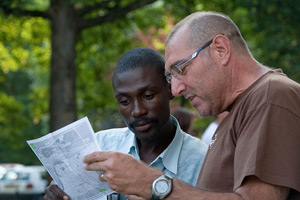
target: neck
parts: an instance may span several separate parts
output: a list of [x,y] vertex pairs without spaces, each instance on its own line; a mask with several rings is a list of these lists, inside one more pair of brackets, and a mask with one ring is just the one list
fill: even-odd
[[176,129],[175,125],[173,123],[171,117],[161,130],[159,134],[159,136],[152,140],[142,141],[137,139],[137,143],[139,148],[139,155],[141,160],[148,164],[149,164],[159,156],[170,144],[174,138],[175,137]]
[[257,62],[254,58],[250,57],[247,57],[243,58],[243,57],[239,59],[235,59],[235,63],[234,61],[231,66],[233,66],[231,69],[231,76],[229,92],[230,95],[228,95],[227,102],[228,102],[227,106],[231,105],[238,96],[256,81],[270,69]]

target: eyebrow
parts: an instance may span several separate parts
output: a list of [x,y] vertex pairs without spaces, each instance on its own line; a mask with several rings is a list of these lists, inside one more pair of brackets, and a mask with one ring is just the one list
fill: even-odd
[[[182,60],[178,60],[174,62],[174,63],[170,65],[170,69],[171,69],[176,66],[176,65],[184,60],[183,58]],[[167,73],[169,73],[168,71]]]
[[[175,66],[181,62],[183,62],[183,63],[191,58],[193,58],[193,54],[197,52],[198,50],[197,56],[199,53],[199,52],[207,47],[211,44],[212,44],[213,40],[213,39],[211,40],[206,43],[201,47],[192,53],[192,54],[185,58],[184,59],[175,61],[174,63],[170,65],[170,69],[171,69]],[[224,35],[223,33],[222,35]]]
[[[152,86],[152,85],[149,84],[143,87],[138,89],[138,92],[141,92],[147,90],[149,90],[158,89],[156,88],[160,89],[160,88]],[[128,93],[133,91],[125,92],[121,92],[123,91],[119,92],[115,94],[115,98],[117,98],[119,96],[129,96]]]

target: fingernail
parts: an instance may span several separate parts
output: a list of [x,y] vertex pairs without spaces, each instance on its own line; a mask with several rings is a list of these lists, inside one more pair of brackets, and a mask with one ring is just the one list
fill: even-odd
[[70,199],[66,196],[63,196],[63,198],[64,200],[68,200]]

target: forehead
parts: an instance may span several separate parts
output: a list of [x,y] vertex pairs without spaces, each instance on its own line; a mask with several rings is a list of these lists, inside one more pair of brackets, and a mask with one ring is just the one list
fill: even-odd
[[165,67],[166,71],[169,71],[171,66],[178,63],[182,60],[184,59],[192,53],[195,51],[189,47],[188,47],[187,43],[187,39],[189,36],[189,32],[188,32],[186,27],[182,27],[182,28],[178,30],[169,42],[167,46],[166,45],[165,58]]
[[142,66],[144,67],[140,67],[120,73],[116,74],[114,81],[114,89],[115,95],[143,90],[147,88],[161,88],[164,83],[163,75],[160,75],[158,71],[155,67],[151,66]]

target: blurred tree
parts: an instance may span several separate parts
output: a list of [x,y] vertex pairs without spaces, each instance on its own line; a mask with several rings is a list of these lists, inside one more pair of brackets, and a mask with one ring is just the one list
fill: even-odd
[[48,19],[51,23],[51,46],[52,50],[51,59],[50,96],[50,131],[53,131],[67,124],[76,120],[76,95],[75,91],[76,79],[76,50],[75,48],[79,33],[84,29],[116,20],[121,18],[133,10],[154,2],[156,0],[141,0],[115,1],[105,0],[101,1],[97,0],[92,1],[72,0],[51,0],[49,6],[45,7],[41,6],[41,1],[35,0],[29,0],[25,1],[19,0],[3,0],[0,5],[4,13],[8,15],[40,17]]
[[282,68],[287,75],[296,81],[300,82],[300,58],[299,54],[300,50],[300,28],[299,24],[300,20],[300,1],[288,0],[283,1],[281,0],[202,0],[199,7],[204,8],[207,10],[213,10],[223,12],[230,16],[236,23],[240,29],[244,37],[248,43],[250,49],[256,59],[262,63],[271,67],[278,68]]
[[[48,121],[49,100],[51,95],[51,111],[50,118],[52,130],[56,129],[76,119],[76,114],[80,117],[87,115],[94,125],[98,128],[109,128],[101,125],[104,119],[115,121],[118,117],[110,81],[112,70],[120,56],[129,49],[138,46],[147,46],[157,49],[164,55],[164,40],[174,23],[191,13],[200,10],[214,10],[226,13],[238,24],[254,55],[258,60],[269,66],[282,67],[287,74],[299,82],[299,40],[297,36],[299,32],[298,20],[299,2],[287,0],[287,4],[278,0],[245,1],[241,0],[158,0],[154,1],[136,0],[111,1],[101,0],[0,0],[0,116],[0,160],[4,162],[2,151],[10,152],[9,141],[16,145],[26,145],[25,140],[33,138],[49,132],[48,126],[44,126]],[[196,118],[195,127],[200,133],[214,118]],[[19,160],[25,163],[30,163],[33,155],[28,148],[30,155],[17,158],[11,156],[11,160]],[[189,102],[181,101],[184,106],[189,107]],[[13,152],[25,152],[24,148]],[[51,81],[51,92],[48,88]],[[142,6],[144,9],[135,9]],[[5,161],[10,161],[6,156]],[[51,79],[49,72],[51,68]]]
[[[1,162],[21,162],[25,164],[38,163],[25,141],[49,132],[44,122],[48,120],[47,113],[49,108],[48,103],[49,95],[48,82],[50,78],[48,74],[51,52],[51,44],[48,12],[49,2],[40,0],[17,1],[10,1],[2,0],[0,4],[0,84],[1,96],[0,100],[1,108],[0,113],[2,117],[0,121],[0,140]],[[76,33],[77,51],[81,51],[73,62],[79,63],[77,69],[71,69],[79,71],[77,86],[78,108],[80,115],[88,115],[97,126],[102,119],[118,116],[113,99],[113,94],[110,82],[111,71],[119,56],[129,49],[142,43],[137,41],[136,34],[137,27],[146,32],[148,27],[163,27],[165,17],[162,21],[162,5],[149,7],[145,11],[138,11],[134,14],[130,14],[113,22],[107,23],[103,26],[98,26]],[[70,3],[76,5],[76,9],[83,8],[80,1],[72,1]],[[64,73],[66,80],[76,72]],[[133,0],[126,3],[134,8],[140,4],[133,5]],[[67,90],[75,90],[63,93],[73,93],[76,89],[68,86]],[[51,118],[62,124],[67,123],[55,118]],[[51,95],[63,96],[56,92],[52,92]],[[63,41],[60,47],[65,48]],[[160,50],[164,42],[160,42]],[[4,156],[9,152],[12,156]],[[52,66],[55,64],[52,58]],[[76,108],[72,111],[76,114]],[[88,15],[88,19],[93,17]]]
[[272,67],[282,68],[287,75],[300,83],[300,58],[299,54],[300,50],[300,28],[299,24],[300,20],[300,1],[287,0],[283,1],[279,0],[273,0],[253,1],[247,0],[245,1],[240,1],[240,5],[249,11],[249,21],[252,21],[255,25],[252,30],[253,38],[255,42],[256,51],[254,55],[263,63]]
[[[49,65],[49,44],[47,47],[47,37],[49,34],[45,28],[47,24],[41,19],[19,19],[12,16],[4,17],[0,16],[0,107],[0,162],[12,162],[13,160],[26,163],[30,162],[37,163],[37,160],[28,147],[26,140],[40,136],[44,123],[40,123],[41,118],[37,116],[37,113],[45,113],[48,107],[47,104],[48,95],[43,94],[43,90],[47,90],[47,79],[43,70],[48,69],[45,65]],[[33,102],[43,105],[38,108],[33,106]],[[39,94],[39,97],[34,95],[34,93]]]

